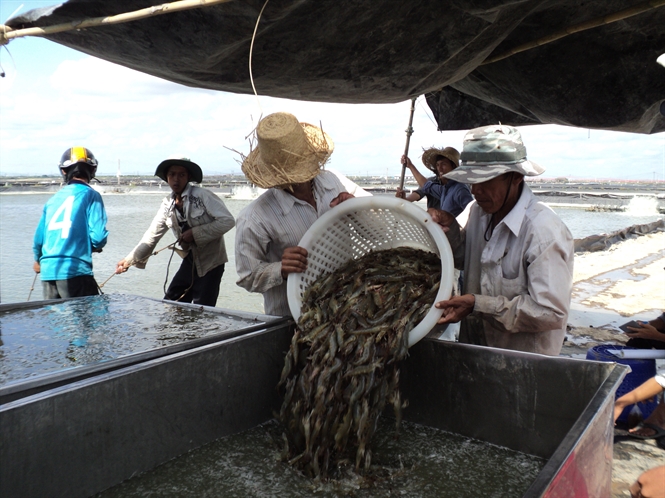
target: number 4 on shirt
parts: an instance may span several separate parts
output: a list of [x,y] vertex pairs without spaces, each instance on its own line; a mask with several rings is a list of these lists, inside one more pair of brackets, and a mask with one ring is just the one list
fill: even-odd
[[52,217],[48,225],[47,230],[61,230],[61,238],[64,239],[68,238],[69,233],[72,223],[71,221],[72,209],[74,201],[74,196],[68,196],[56,211]]

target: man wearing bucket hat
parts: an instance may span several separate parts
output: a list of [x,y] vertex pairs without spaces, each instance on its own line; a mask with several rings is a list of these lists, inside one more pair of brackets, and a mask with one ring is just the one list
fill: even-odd
[[398,188],[396,197],[403,198],[411,202],[420,200],[423,196],[427,196],[427,206],[443,210],[457,216],[463,212],[465,208],[473,199],[469,187],[462,183],[447,178],[444,176],[459,166],[459,153],[454,147],[446,147],[442,149],[436,148],[429,148],[422,153],[422,162],[429,169],[435,173],[436,177],[428,179],[423,176],[407,156],[402,155],[402,162],[410,169],[420,188],[408,195],[402,190]]
[[180,268],[166,291],[165,299],[210,306],[216,305],[225,264],[228,260],[223,235],[235,226],[235,220],[222,201],[216,194],[204,188],[194,186],[190,182],[202,183],[203,172],[197,164],[186,158],[172,158],[161,162],[156,169],[155,175],[170,185],[172,193],[164,199],[150,226],[137,246],[122,260],[117,264],[116,273],[126,272],[131,265],[143,269],[160,239],[171,229],[182,249],[177,251],[183,258]]
[[454,254],[456,267],[464,269],[465,278],[463,293],[435,305],[445,311],[439,323],[455,323],[463,319],[460,334],[460,342],[553,355],[559,355],[564,339],[571,299],[573,268],[573,238],[567,227],[551,209],[538,200],[524,181],[524,177],[540,175],[545,169],[527,159],[525,147],[518,129],[509,126],[493,125],[470,130],[465,136],[460,167],[447,174],[447,178],[471,185],[476,202],[471,208],[466,226],[463,230],[452,215],[440,210],[429,210],[434,220],[444,227]]
[[237,285],[251,292],[263,293],[265,313],[278,316],[290,316],[286,290],[287,274],[306,271],[307,265],[307,251],[297,244],[311,225],[323,214],[342,201],[352,197],[334,173],[322,170],[333,151],[334,146],[331,138],[319,127],[300,122],[291,113],[279,112],[267,116],[261,120],[255,131],[256,147],[243,159],[242,170],[252,183],[268,190],[239,213],[236,234],[235,255],[238,278]]

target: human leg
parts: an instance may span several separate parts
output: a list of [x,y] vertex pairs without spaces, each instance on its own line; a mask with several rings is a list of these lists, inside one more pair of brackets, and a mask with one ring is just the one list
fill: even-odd
[[78,297],[90,296],[95,295],[99,295],[99,287],[93,276],[89,275],[85,275],[63,280],[54,281],[56,282],[59,295],[63,298]]
[[164,299],[188,303],[192,302],[192,290],[194,281],[197,277],[195,267],[194,268],[191,255],[188,255],[182,262],[180,267],[174,276],[165,294]]
[[196,277],[192,289],[193,303],[208,306],[215,306],[219,295],[220,284],[224,271],[224,264],[223,264],[210,270],[202,277]]
[[665,402],[662,398],[659,403],[650,415],[639,425],[629,430],[631,434],[645,438],[650,438],[656,436],[665,430]]
[[654,339],[636,338],[631,338],[626,342],[626,346],[634,348],[645,349],[651,349],[653,348],[658,349],[665,349],[665,341],[659,341]]
[[56,281],[42,281],[43,297],[44,300],[56,299],[60,299],[62,298],[58,292],[58,287],[57,289]]

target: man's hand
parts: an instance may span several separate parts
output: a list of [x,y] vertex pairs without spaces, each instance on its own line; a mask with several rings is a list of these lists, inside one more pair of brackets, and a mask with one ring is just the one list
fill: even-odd
[[457,323],[473,311],[475,304],[475,296],[472,294],[466,294],[459,296],[453,296],[448,300],[439,302],[435,304],[436,308],[444,310],[443,314],[437,323],[441,324],[448,323]]
[[406,197],[406,191],[398,187],[396,190],[396,192],[395,197],[403,199],[407,198]]
[[192,244],[194,240],[193,229],[189,229],[182,233],[182,234],[179,239],[179,242],[183,242],[188,244]]
[[40,263],[37,261],[36,260],[33,264],[33,269],[35,273],[39,274],[41,270],[40,267]]
[[331,201],[330,206],[331,208],[334,207],[343,202],[354,197],[353,195],[347,192],[342,192],[335,198]]
[[665,333],[660,332],[652,325],[647,322],[640,322],[641,327],[632,327],[628,326],[627,328],[630,332],[625,333],[631,338],[639,338],[663,341],[665,342]]
[[126,261],[127,260],[123,259],[117,263],[115,273],[118,274],[126,272],[130,266]]
[[306,249],[298,246],[292,246],[294,247],[289,247],[284,250],[282,258],[282,263],[281,274],[284,279],[291,273],[301,273],[307,270],[307,259],[308,253]]
[[432,217],[433,221],[443,227],[444,232],[448,231],[450,226],[455,222],[455,217],[449,212],[434,208],[429,208],[427,211],[430,216]]
[[406,155],[402,155],[401,160],[401,164],[406,166],[407,168],[412,169],[414,166],[411,160]]

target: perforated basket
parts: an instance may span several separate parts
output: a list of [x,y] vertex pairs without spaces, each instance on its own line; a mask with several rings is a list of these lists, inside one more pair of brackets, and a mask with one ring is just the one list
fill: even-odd
[[[306,232],[298,245],[308,250],[308,267],[306,272],[289,274],[287,285],[288,303],[293,316],[297,321],[301,312],[303,294],[321,275],[333,272],[351,259],[357,259],[372,251],[384,250],[399,247],[411,247],[435,253],[440,257],[442,269],[440,286],[435,302],[449,298],[452,290],[453,280],[453,258],[449,243],[440,226],[434,223],[427,212],[407,201],[398,198],[374,196],[350,199],[322,215]],[[409,347],[419,341],[432,329],[443,312],[433,306],[424,318],[409,334]]]

